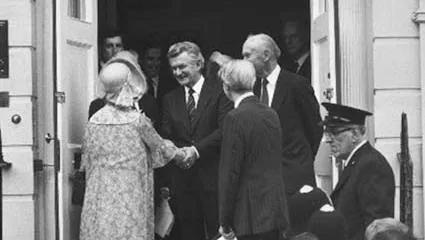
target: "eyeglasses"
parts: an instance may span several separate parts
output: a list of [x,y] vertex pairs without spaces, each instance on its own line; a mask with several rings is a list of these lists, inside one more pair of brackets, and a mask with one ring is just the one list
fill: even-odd
[[337,136],[344,132],[354,129],[350,127],[346,127],[348,128],[332,129],[326,129],[324,133],[325,137],[330,138],[336,137]]

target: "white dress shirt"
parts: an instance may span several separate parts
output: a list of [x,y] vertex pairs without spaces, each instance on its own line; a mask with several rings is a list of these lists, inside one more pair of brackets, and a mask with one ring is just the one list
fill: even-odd
[[274,69],[266,78],[268,82],[267,86],[266,87],[268,95],[268,101],[269,99],[268,106],[271,106],[273,100],[274,94],[275,89],[279,74],[280,74],[281,68],[279,65],[276,65],[276,66]]
[[[205,80],[203,76],[201,75],[200,79],[195,84],[192,88],[194,91],[193,95],[195,103],[195,109],[197,108],[200,95],[202,88],[203,85]],[[185,91],[185,95],[186,103],[188,102],[189,96],[189,87],[186,86],[184,87]],[[196,148],[195,146],[191,146],[194,150],[196,153],[198,159],[200,156],[199,152]]]
[[159,76],[158,76],[151,78],[152,82],[152,85],[154,94],[154,98],[157,98],[158,89],[159,81]]

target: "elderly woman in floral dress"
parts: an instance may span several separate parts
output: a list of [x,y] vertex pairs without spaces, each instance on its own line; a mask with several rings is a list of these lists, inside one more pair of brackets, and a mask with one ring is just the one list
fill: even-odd
[[162,139],[154,129],[150,120],[141,111],[136,103],[147,90],[146,80],[134,56],[130,52],[124,51],[119,53],[104,66],[99,75],[99,79],[105,93],[106,105],[91,117],[86,127],[83,148],[82,169],[86,171],[86,189],[80,229],[80,240],[133,240],[140,239],[147,240],[154,239],[153,176],[153,169],[165,165],[172,159],[182,161],[185,155],[183,151],[175,147],[171,141]]

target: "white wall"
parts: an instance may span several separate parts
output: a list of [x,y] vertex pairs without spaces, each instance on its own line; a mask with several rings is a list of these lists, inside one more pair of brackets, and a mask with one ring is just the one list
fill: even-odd
[[[33,150],[34,145],[33,116],[33,101],[34,65],[33,58],[35,50],[33,42],[34,11],[33,6],[35,1],[27,0],[16,0],[12,1],[0,1],[0,19],[9,21],[9,57],[10,75],[8,79],[0,79],[0,90],[10,92],[10,106],[7,108],[0,108],[0,123],[2,132],[4,157],[6,161],[12,162],[13,165],[11,169],[3,173],[3,239],[8,240],[20,239],[25,240],[30,239],[34,239],[34,185],[33,162],[34,155]],[[19,114],[23,120],[17,124],[12,123],[11,118],[15,114]]]
[[422,176],[423,172],[422,159],[422,131],[421,127],[423,119],[421,117],[421,87],[419,65],[419,54],[418,25],[412,21],[412,14],[418,9],[418,0],[371,0],[372,14],[372,41],[373,63],[372,68],[374,95],[373,99],[374,105],[375,146],[386,156],[394,170],[396,178],[396,218],[399,218],[399,208],[400,166],[397,155],[400,151],[401,113],[405,112],[408,118],[409,142],[410,152],[413,164],[413,230],[417,237],[423,238],[423,212],[423,197]]

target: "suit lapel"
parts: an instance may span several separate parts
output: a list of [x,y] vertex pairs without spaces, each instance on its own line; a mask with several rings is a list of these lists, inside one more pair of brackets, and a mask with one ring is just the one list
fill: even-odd
[[190,128],[189,119],[188,113],[186,107],[186,99],[184,87],[180,86],[178,88],[176,100],[176,108],[175,110],[178,117],[177,119],[182,119],[183,122],[185,127],[188,131],[188,133],[190,132]]
[[344,169],[333,192],[332,193],[333,198],[334,196],[334,195],[338,193],[340,189],[344,186],[356,165],[358,164],[361,159],[362,153],[364,151],[369,147],[370,147],[370,144],[367,142],[356,151],[350,160],[350,161]]
[[201,117],[203,112],[206,108],[214,92],[214,86],[210,83],[208,81],[206,78],[202,87],[197,106],[194,114],[194,118],[193,122],[192,131],[195,129]]
[[287,91],[287,89],[285,86],[285,80],[286,74],[283,69],[282,69],[279,75],[276,83],[276,87],[274,92],[271,107],[276,110],[280,107],[281,103],[284,99],[286,95]]
[[338,182],[335,188],[332,193],[332,197],[339,192],[339,191],[345,184],[348,180],[351,173],[354,167],[354,165],[348,164],[344,169],[340,177],[339,178]]

